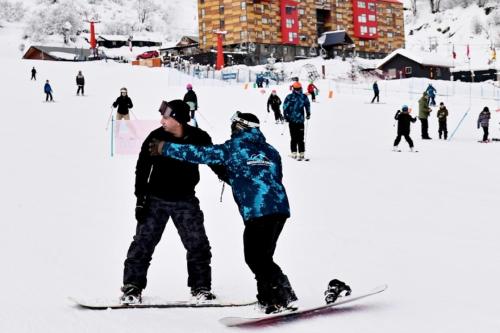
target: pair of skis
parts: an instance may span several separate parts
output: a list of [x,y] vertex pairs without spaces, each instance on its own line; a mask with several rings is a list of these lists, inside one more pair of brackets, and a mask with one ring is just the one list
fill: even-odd
[[[381,285],[369,291],[357,293],[353,293],[349,296],[342,297],[333,303],[304,308],[300,308],[290,311],[267,315],[262,315],[254,317],[224,317],[218,320],[220,323],[229,327],[248,327],[274,324],[286,321],[304,319],[310,318],[314,316],[327,314],[332,312],[335,307],[351,303],[382,292],[387,289],[387,285]],[[92,310],[119,309],[135,309],[158,308],[178,308],[183,307],[187,308],[224,307],[237,307],[253,305],[256,302],[245,302],[241,303],[233,302],[214,302],[198,303],[186,301],[175,301],[173,302],[144,299],[143,303],[132,305],[123,305],[116,302],[110,302],[95,300],[84,300],[73,298],[69,298],[79,307]]]

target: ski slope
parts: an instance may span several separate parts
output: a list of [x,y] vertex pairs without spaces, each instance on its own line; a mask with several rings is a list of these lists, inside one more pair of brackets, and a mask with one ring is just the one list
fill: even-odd
[[[498,88],[488,85],[435,82],[438,93],[437,102],[444,101],[450,112],[448,123],[450,134],[470,105],[470,111],[451,142],[437,141],[437,119],[433,111],[430,120],[431,141],[420,141],[419,124],[412,126],[412,136],[419,153],[391,152],[396,132],[392,115],[404,103],[417,112],[417,99],[428,82],[423,80],[380,82],[382,104],[370,106],[371,85],[318,81],[320,92],[308,125],[306,149],[311,161],[301,163],[287,157],[289,142],[288,129],[274,123],[265,108],[270,88],[265,93],[216,81],[195,81],[167,69],[152,69],[112,63],[64,63],[2,59],[4,79],[0,81],[2,119],[0,129],[2,160],[0,167],[1,220],[0,245],[2,300],[0,304],[0,332],[230,332],[217,321],[224,316],[256,315],[252,308],[87,311],[76,308],[66,297],[119,297],[124,259],[135,229],[133,188],[136,156],[110,156],[110,132],[105,130],[111,104],[125,85],[134,103],[133,112],[138,119],[159,119],[157,111],[160,101],[183,97],[185,83],[192,82],[200,102],[200,124],[218,144],[230,137],[229,118],[237,110],[254,113],[260,118],[264,135],[282,153],[284,180],[293,213],[281,236],[275,258],[289,277],[303,306],[318,304],[329,280],[337,277],[362,290],[386,283],[390,286],[385,293],[327,315],[258,330],[264,332],[382,332],[386,333],[457,332],[496,332],[500,329],[497,296],[500,292],[500,255],[498,207],[500,188],[500,143],[478,144],[482,132],[476,128],[477,115],[486,104],[492,111],[491,134],[499,138]],[[206,219],[205,225],[213,250],[213,291],[222,299],[248,301],[256,296],[255,282],[243,260],[242,238],[243,224],[228,188],[219,203],[221,184],[206,166],[200,166],[201,180],[196,190]],[[171,222],[153,258],[146,295],[175,300],[187,299],[185,252]],[[81,69],[86,78],[85,97],[76,97],[75,75]],[[43,82],[48,78],[53,86],[55,103],[44,103]],[[38,69],[38,81],[29,81],[31,66]],[[282,100],[288,91],[288,85],[276,87]],[[327,98],[329,88],[333,90],[333,99]],[[405,140],[399,146],[407,151]]]

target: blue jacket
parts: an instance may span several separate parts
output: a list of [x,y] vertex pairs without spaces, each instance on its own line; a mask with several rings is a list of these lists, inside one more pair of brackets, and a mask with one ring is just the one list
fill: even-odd
[[163,147],[162,155],[172,158],[198,164],[223,165],[227,171],[224,180],[231,185],[234,199],[245,222],[257,218],[270,215],[281,215],[289,217],[290,213],[289,203],[285,189],[282,183],[282,168],[280,155],[272,146],[267,143],[263,134],[258,128],[240,130],[231,136],[231,139],[222,144],[208,146],[186,145],[166,142]]
[[45,93],[49,93],[52,92],[52,89],[49,83],[45,83],[44,87],[44,91]]
[[430,97],[435,97],[435,95],[437,91],[432,85],[429,85],[426,90],[426,91]]
[[306,95],[305,96],[302,92],[294,91],[286,97],[283,104],[284,116],[285,120],[291,123],[304,123],[304,109],[308,118],[310,115],[310,103]]

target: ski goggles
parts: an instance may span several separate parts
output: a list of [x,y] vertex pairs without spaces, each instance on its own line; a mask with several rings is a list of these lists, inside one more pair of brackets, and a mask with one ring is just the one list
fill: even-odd
[[257,128],[261,125],[259,123],[253,122],[243,119],[240,117],[241,113],[240,111],[236,111],[231,118],[231,121],[232,123],[237,122],[242,124],[250,128]]
[[162,118],[168,118],[170,117],[172,113],[172,109],[169,107],[168,102],[164,101],[163,100],[159,108],[159,110],[160,114],[164,117]]

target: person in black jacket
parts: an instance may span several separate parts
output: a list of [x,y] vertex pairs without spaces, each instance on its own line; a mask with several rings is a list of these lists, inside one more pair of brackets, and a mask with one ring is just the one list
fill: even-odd
[[272,90],[272,92],[268,99],[267,104],[267,110],[268,114],[270,112],[269,108],[271,105],[272,111],[273,109],[276,124],[277,124],[284,121],[283,117],[280,110],[280,106],[282,102],[278,95],[277,97],[276,90]]
[[130,120],[129,109],[133,107],[132,101],[128,95],[127,88],[121,88],[120,91],[121,94],[112,105],[114,107],[118,107],[117,112],[116,120]]
[[81,90],[82,96],[84,95],[84,91],[85,79],[82,73],[82,71],[79,71],[77,76],[76,77],[76,83],[78,87],[77,92],[77,97],[80,93]]
[[[180,99],[167,102],[163,101],[160,107],[162,127],[152,131],[143,143],[136,167],[135,194],[137,198],[136,212],[137,226],[136,233],[129,248],[125,262],[121,302],[125,304],[141,303],[141,294],[147,283],[147,273],[154,250],[161,238],[167,222],[171,217],[187,253],[188,285],[195,300],[205,301],[215,299],[215,295],[211,293],[211,248],[204,227],[204,217],[195,194],[195,187],[200,179],[198,165],[160,156],[151,156],[148,149],[151,142],[158,140],[169,142],[202,145],[212,145],[211,137],[202,130],[188,125],[189,118],[189,106]],[[224,167],[211,167],[220,177],[224,178]]]
[[411,116],[409,112],[408,106],[403,105],[401,111],[398,110],[394,118],[397,120],[398,124],[397,132],[397,136],[394,142],[394,146],[393,151],[399,151],[398,146],[400,142],[402,136],[404,136],[410,147],[410,150],[413,151],[414,144],[410,136],[410,128],[412,122],[416,122],[416,118]]
[[190,115],[191,119],[195,119],[195,112],[198,108],[197,96],[193,89],[192,84],[188,83],[186,87],[187,91],[185,95],[184,96],[183,101],[187,103],[189,105],[190,109]]
[[31,71],[31,80],[35,80],[36,82],[36,74],[37,72],[34,66]]

